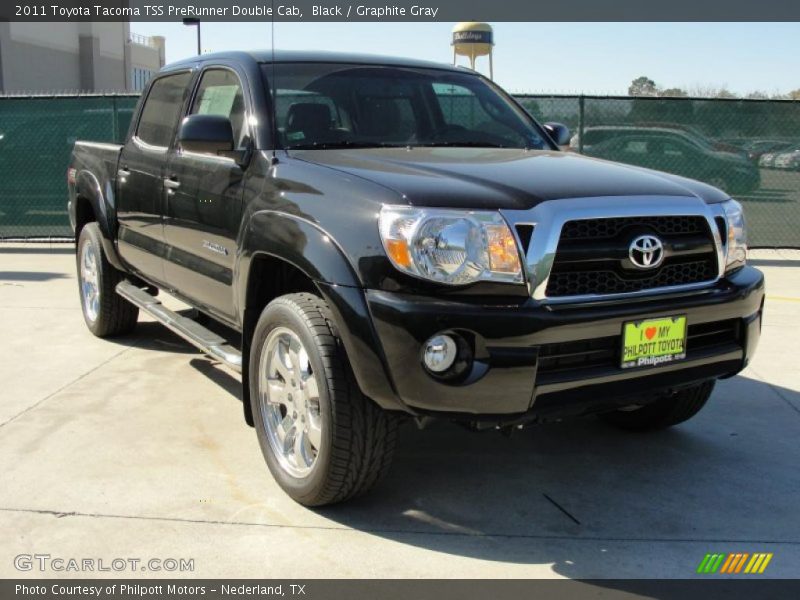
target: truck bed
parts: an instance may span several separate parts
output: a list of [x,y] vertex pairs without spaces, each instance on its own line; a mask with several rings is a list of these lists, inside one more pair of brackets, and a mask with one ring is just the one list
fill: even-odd
[[91,203],[95,217],[102,230],[109,240],[111,232],[116,231],[116,210],[114,198],[115,193],[118,162],[123,146],[118,144],[103,143],[78,140],[74,144],[68,172],[68,210],[71,227],[76,232],[77,216],[76,212],[77,196],[81,195]]
[[123,146],[119,144],[104,143],[78,140],[74,145],[71,162],[71,167],[77,171],[86,170],[94,174],[97,178],[106,177],[111,181],[115,181],[118,161]]

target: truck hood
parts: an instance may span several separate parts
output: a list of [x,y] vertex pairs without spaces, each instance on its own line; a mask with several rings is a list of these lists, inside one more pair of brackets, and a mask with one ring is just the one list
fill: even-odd
[[623,196],[669,196],[698,197],[709,203],[723,202],[728,196],[715,188],[695,181],[664,173],[587,157],[568,152],[510,149],[413,147],[409,148],[386,148],[290,151],[291,157],[334,169],[379,184],[400,194],[412,205],[476,209],[528,209],[543,201],[568,198]]

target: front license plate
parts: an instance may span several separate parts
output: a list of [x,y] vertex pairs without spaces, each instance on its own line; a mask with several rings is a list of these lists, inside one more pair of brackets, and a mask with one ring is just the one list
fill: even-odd
[[687,320],[686,315],[627,322],[623,324],[622,338],[623,342],[621,368],[646,367],[667,364],[686,358],[686,342]]

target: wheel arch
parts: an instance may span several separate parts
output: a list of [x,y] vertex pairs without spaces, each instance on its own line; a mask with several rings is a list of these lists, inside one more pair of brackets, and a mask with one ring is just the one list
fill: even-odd
[[238,293],[240,298],[246,298],[246,291],[249,284],[249,266],[254,257],[264,254],[280,258],[307,275],[311,280],[341,285],[360,287],[361,283],[354,268],[333,236],[318,225],[300,216],[276,211],[260,211],[251,216],[241,229],[244,233],[239,244],[240,249],[237,268],[239,275]]
[[316,225],[300,217],[265,210],[253,216],[243,229],[247,234],[242,241],[236,267],[237,293],[242,333],[243,371],[243,407],[246,421],[252,426],[253,420],[249,398],[249,360],[252,335],[262,310],[270,301],[282,295],[297,292],[310,292],[323,298],[330,307],[333,321],[350,360],[357,381],[363,392],[384,408],[406,410],[398,398],[390,382],[381,346],[374,329],[358,276],[339,246],[329,234]]
[[79,237],[82,228],[89,222],[97,222],[102,237],[103,249],[109,262],[117,269],[125,271],[124,265],[120,259],[113,241],[116,234],[116,227],[113,192],[112,185],[108,184],[104,193],[99,181],[95,175],[87,170],[81,170],[76,176],[74,202],[74,226],[76,242]]

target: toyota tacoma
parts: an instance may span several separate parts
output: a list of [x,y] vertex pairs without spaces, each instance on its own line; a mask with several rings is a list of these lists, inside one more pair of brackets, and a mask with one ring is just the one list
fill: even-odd
[[[669,427],[691,418],[706,404],[716,380],[738,374],[752,357],[759,338],[764,297],[763,275],[747,264],[743,207],[719,189],[682,177],[559,151],[570,139],[563,124],[538,124],[514,99],[488,79],[470,70],[421,61],[310,52],[242,52],[203,55],[167,66],[152,79],[141,97],[124,145],[77,141],[67,174],[69,212],[77,243],[77,266],[82,313],[90,332],[101,337],[130,333],[141,310],[243,377],[244,419],[254,427],[268,467],[282,489],[305,506],[335,503],[365,492],[388,470],[401,420],[449,419],[475,429],[511,430],[532,423],[593,414],[621,428],[641,430]],[[190,305],[190,311],[171,311],[156,298],[161,291]]]

